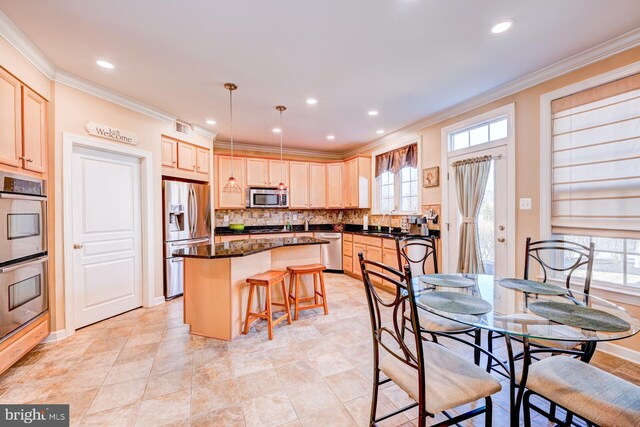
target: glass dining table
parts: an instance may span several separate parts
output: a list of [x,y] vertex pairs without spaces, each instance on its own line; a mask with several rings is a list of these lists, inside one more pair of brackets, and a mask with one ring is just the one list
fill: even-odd
[[[554,348],[557,342],[575,342],[579,350],[566,348],[555,352],[573,355],[588,363],[598,342],[618,340],[633,336],[640,331],[640,320],[632,316],[623,308],[606,300],[551,284],[525,280],[502,278],[485,274],[431,274],[414,277],[413,282],[416,304],[419,308],[451,320],[488,331],[486,343],[498,338],[506,340],[507,360],[492,353],[492,345],[482,346],[482,351],[487,357],[487,369],[496,371],[509,378],[510,394],[511,425],[518,426],[522,399],[530,364],[535,362],[536,355],[544,350],[540,345]],[[518,343],[522,345],[522,351],[515,352],[514,346]],[[459,341],[458,336],[448,336]]]

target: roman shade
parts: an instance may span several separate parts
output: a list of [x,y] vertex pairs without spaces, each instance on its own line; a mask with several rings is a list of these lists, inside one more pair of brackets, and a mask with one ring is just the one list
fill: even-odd
[[638,238],[640,234],[640,73],[552,101],[552,212],[551,225],[553,234],[577,234],[601,236]]
[[376,178],[385,172],[395,173],[408,166],[415,168],[417,167],[417,144],[410,144],[388,152],[376,156],[375,161],[375,174]]

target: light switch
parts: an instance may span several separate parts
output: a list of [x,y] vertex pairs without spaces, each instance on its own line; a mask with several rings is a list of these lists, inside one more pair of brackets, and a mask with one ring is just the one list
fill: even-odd
[[531,210],[532,208],[532,199],[530,198],[520,198],[520,210]]

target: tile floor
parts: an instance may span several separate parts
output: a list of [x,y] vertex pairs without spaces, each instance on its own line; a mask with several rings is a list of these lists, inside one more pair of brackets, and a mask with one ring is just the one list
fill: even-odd
[[[187,326],[182,323],[182,303],[180,299],[149,309],[138,309],[80,330],[72,337],[57,343],[41,345],[0,377],[0,403],[70,403],[72,425],[139,426],[367,426],[369,416],[372,367],[372,358],[369,316],[362,283],[343,275],[326,274],[330,316],[323,316],[319,310],[302,312],[300,320],[290,325],[283,324],[277,327],[274,340],[269,342],[263,322],[252,329],[250,334],[230,343],[189,335]],[[640,366],[598,353],[593,363],[631,381],[640,382]],[[388,384],[380,394],[379,413],[389,412],[409,402],[408,396],[395,385]],[[494,426],[506,425],[508,418],[508,397],[506,383],[502,391],[494,397]],[[382,426],[415,425],[416,410],[412,410],[382,422]],[[535,416],[534,425],[548,425],[544,419]],[[465,425],[482,425],[482,416]],[[470,353],[467,348],[456,347],[457,351]]]

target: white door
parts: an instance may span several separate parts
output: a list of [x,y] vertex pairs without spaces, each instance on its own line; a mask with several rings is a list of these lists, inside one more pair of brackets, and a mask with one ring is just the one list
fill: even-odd
[[73,152],[72,171],[73,188],[72,201],[72,214],[74,255],[73,259],[74,317],[74,327],[79,328],[141,306],[142,302],[141,231],[141,200],[140,159],[102,151],[76,147]]
[[445,225],[445,237],[447,240],[448,254],[447,272],[455,272],[458,260],[460,216],[457,199],[457,187],[455,181],[455,171],[451,164],[456,161],[487,155],[493,156],[490,174],[478,217],[479,241],[481,254],[486,273],[505,277],[509,276],[509,250],[515,250],[513,243],[507,240],[508,213],[508,158],[506,145],[448,158],[448,164],[449,180],[448,185],[449,223]]

